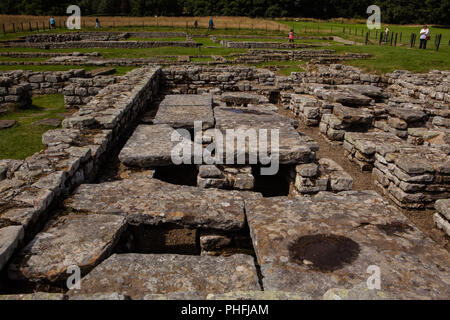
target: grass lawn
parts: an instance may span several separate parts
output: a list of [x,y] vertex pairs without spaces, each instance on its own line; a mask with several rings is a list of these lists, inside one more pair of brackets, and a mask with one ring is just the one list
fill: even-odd
[[396,70],[408,70],[414,72],[427,72],[434,69],[439,70],[449,70],[450,66],[450,46],[443,46],[438,52],[430,48],[426,50],[419,50],[418,48],[400,47],[392,47],[387,45],[381,46],[376,45],[360,46],[341,46],[331,46],[325,48],[333,49],[340,53],[351,52],[368,53],[374,56],[368,59],[348,61],[347,64],[360,68],[368,72],[377,73],[387,73]]
[[61,113],[67,112],[64,106],[64,98],[62,94],[56,94],[52,95],[38,96],[33,97],[33,105],[29,107],[10,112],[0,117],[0,120],[16,120],[17,122],[13,128],[0,130],[0,159],[15,159],[20,160],[39,152],[44,147],[41,142],[42,138],[42,134],[55,127],[44,125],[33,125],[35,121],[48,118],[54,118],[63,119]]
[[[100,68],[97,66],[72,65],[0,65],[0,71],[24,70],[29,70],[37,72],[48,71],[67,71],[73,69],[85,69],[86,71],[90,71],[95,70]],[[116,72],[114,75],[123,75],[132,70],[139,67],[134,66],[130,67],[115,66]]]
[[114,28],[110,27],[103,27],[99,30],[92,27],[84,27],[80,30],[57,29],[40,31],[8,33],[5,35],[0,33],[0,40],[16,40],[22,37],[36,34],[51,33],[49,34],[68,32],[99,32],[97,31],[106,32],[181,32],[196,35],[204,35],[208,36],[213,35],[259,35],[286,36],[286,31],[269,30],[267,31],[260,29],[242,29],[232,28],[224,29],[224,28],[211,31],[206,28],[200,28],[196,29],[190,28],[187,31],[186,28],[179,27],[145,26],[146,27],[139,26],[134,27],[118,27]]
[[[61,49],[53,49],[47,50],[32,48],[0,48],[0,51],[7,52],[72,52],[76,51],[85,53],[98,52],[105,58],[142,58],[156,56],[170,56],[187,55],[191,56],[200,55],[218,55],[227,56],[233,53],[237,53],[248,52],[244,49],[232,49],[219,47],[217,48],[195,48],[173,47],[162,47],[158,48],[137,48],[133,49],[113,48],[83,48]],[[214,46],[219,46],[219,44],[214,44]]]

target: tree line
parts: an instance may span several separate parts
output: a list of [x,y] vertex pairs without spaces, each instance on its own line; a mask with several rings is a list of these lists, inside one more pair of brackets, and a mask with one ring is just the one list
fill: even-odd
[[91,15],[166,16],[241,16],[273,18],[278,17],[304,17],[320,19],[341,18],[367,18],[366,8],[373,4],[380,6],[382,14],[382,22],[402,24],[409,23],[428,23],[448,25],[450,20],[450,0],[69,0],[0,0],[0,14],[54,15],[66,15],[66,9],[68,5],[73,4],[80,6],[83,15]]

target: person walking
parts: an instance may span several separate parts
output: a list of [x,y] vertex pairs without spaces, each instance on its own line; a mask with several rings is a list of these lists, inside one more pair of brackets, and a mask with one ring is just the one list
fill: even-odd
[[214,23],[212,17],[209,21],[209,30],[214,30]]
[[54,29],[56,24],[55,21],[54,17],[51,17],[50,19],[50,23],[51,29]]
[[95,28],[98,29],[100,28],[100,22],[98,18],[96,18],[96,23]]
[[384,42],[387,42],[389,38],[389,29],[387,26],[385,29],[385,33]]
[[289,43],[294,43],[294,30],[291,29],[289,33],[288,39]]
[[430,38],[429,33],[429,29],[426,24],[420,32],[420,45],[419,49],[426,49],[427,43],[427,42]]
[[198,27],[198,22],[196,19],[194,22],[194,29],[197,29]]

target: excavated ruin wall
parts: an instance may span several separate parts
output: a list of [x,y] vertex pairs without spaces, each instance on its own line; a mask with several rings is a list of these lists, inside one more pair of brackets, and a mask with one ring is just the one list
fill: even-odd
[[84,69],[75,69],[67,71],[57,71],[53,72],[49,71],[41,72],[25,71],[21,70],[9,72],[0,72],[0,77],[8,78],[11,83],[15,85],[25,84],[29,84],[34,94],[49,94],[62,93],[63,88],[66,86],[71,78],[79,78],[88,77]]
[[198,89],[202,89],[212,87],[222,90],[233,91],[247,91],[248,87],[244,82],[252,81],[264,85],[274,85],[275,81],[275,74],[269,70],[263,69],[258,69],[254,67],[224,66],[213,67],[203,66],[173,66],[163,70],[165,77],[165,83],[168,88],[180,88],[180,93],[197,93]]
[[36,43],[32,42],[12,42],[8,43],[8,47],[32,48],[47,49],[61,49],[84,48],[122,48],[126,49],[143,48],[172,47],[183,47],[187,48],[194,47],[198,47],[199,43],[188,41],[67,41],[65,42],[40,42]]
[[[58,202],[62,195],[66,194],[82,183],[92,181],[98,171],[104,164],[110,154],[131,128],[136,118],[144,108],[151,104],[159,90],[161,74],[161,67],[135,69],[123,76],[120,83],[113,84],[101,90],[97,96],[72,117],[63,121],[63,129],[50,130],[43,135],[42,141],[46,148],[23,161],[11,160],[0,160],[0,228],[13,225],[20,226],[27,236],[32,235],[38,223],[46,220],[48,209],[53,205]],[[14,250],[10,250],[10,257]],[[9,259],[2,256],[2,260]]]
[[106,76],[99,76],[92,78],[74,78],[70,79],[70,84],[63,88],[64,99],[66,107],[79,107],[91,101],[92,97],[96,96],[102,89],[112,84],[116,83],[118,77]]
[[267,49],[265,48],[274,49],[280,49],[301,48],[308,48],[317,47],[320,45],[308,44],[296,44],[276,42],[237,42],[226,40],[222,40],[220,43],[221,46],[228,48],[242,49],[249,48],[260,48]]
[[102,41],[116,41],[122,39],[126,39],[131,37],[138,38],[161,38],[178,37],[182,37],[186,36],[186,33],[178,32],[78,32],[76,33],[46,34],[41,34],[33,35],[26,37],[26,42],[32,42],[36,43],[41,42],[56,42],[79,41],[87,41],[91,40]]

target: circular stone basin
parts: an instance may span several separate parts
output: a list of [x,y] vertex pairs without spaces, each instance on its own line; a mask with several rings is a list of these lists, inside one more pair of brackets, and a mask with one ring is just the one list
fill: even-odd
[[309,235],[300,237],[293,243],[289,247],[290,256],[292,261],[301,265],[305,265],[314,270],[324,272],[331,272],[343,268],[345,264],[350,264],[356,260],[360,251],[359,245],[351,239],[343,236],[335,235],[317,234],[315,235]]

